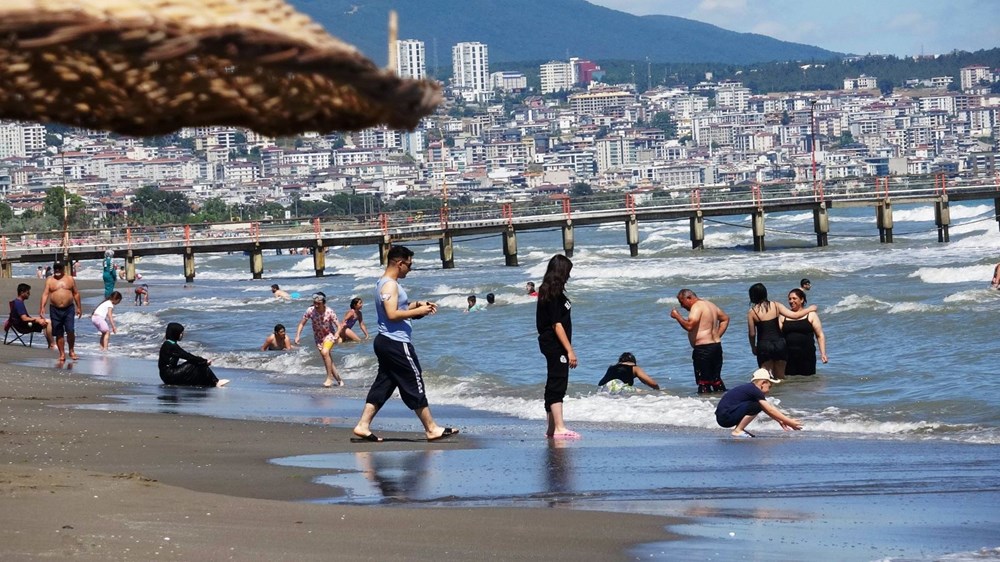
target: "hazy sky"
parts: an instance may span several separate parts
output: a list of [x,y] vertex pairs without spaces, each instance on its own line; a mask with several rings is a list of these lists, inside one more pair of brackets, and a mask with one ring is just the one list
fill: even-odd
[[591,3],[639,15],[657,14],[677,16],[713,24],[732,31],[757,33],[784,40],[808,44],[839,52],[905,55],[946,53],[955,49],[971,51],[1000,47],[1000,0],[650,0],[587,0]]

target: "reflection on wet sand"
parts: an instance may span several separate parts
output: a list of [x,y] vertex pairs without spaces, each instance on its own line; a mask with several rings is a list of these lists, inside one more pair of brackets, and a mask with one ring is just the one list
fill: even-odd
[[204,402],[208,398],[211,387],[185,387],[161,385],[156,396],[157,409],[158,413],[175,414],[181,413],[178,408],[183,405],[195,404],[200,402]]
[[548,502],[548,507],[556,507],[570,503],[569,497],[573,492],[573,483],[572,479],[573,471],[569,442],[563,440],[549,439],[547,449],[545,470],[546,480],[546,490],[550,498]]
[[440,451],[432,450],[423,451],[382,453],[364,452],[356,453],[355,457],[359,468],[365,477],[376,484],[385,502],[403,502],[421,499],[422,489],[429,472],[431,457]]
[[756,507],[741,509],[695,505],[682,511],[682,516],[694,518],[741,519],[793,521],[806,521],[814,518],[807,513],[796,511]]

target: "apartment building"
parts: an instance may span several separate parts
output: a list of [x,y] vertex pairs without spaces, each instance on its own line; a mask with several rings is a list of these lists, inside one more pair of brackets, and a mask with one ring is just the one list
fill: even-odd
[[331,152],[322,150],[299,150],[292,152],[288,152],[283,155],[281,159],[281,163],[287,165],[295,165],[305,167],[310,173],[316,171],[325,169],[331,167]]
[[996,79],[989,67],[982,65],[971,65],[960,69],[960,88],[964,91],[970,90],[979,86],[983,83],[991,83]]
[[32,157],[44,154],[46,145],[45,140],[46,132],[44,126],[36,123],[25,123],[9,121],[0,121],[0,158],[6,158],[14,156],[25,156]]
[[524,73],[512,71],[495,72],[490,74],[490,81],[493,89],[499,89],[508,92],[514,92],[521,91],[527,88],[527,79]]
[[488,49],[487,45],[477,42],[463,42],[453,46],[452,52],[453,74],[453,88],[455,92],[467,101],[480,102],[488,101],[492,96],[490,79]]
[[584,93],[574,94],[569,97],[570,106],[572,111],[578,114],[585,114],[598,115],[603,113],[610,108],[620,108],[636,102],[637,97],[633,93],[621,90],[595,91]]
[[232,161],[226,162],[223,166],[223,176],[227,183],[239,184],[252,182],[256,180],[260,177],[260,168],[256,163],[245,161]]
[[729,82],[720,84],[716,91],[716,102],[720,110],[739,111],[746,111],[749,107],[749,102],[751,95],[751,90],[745,87],[739,82]]
[[423,41],[415,40],[397,40],[396,45],[396,75],[402,78],[417,79],[422,79],[426,78],[426,64],[425,45]]
[[540,66],[541,94],[547,94],[571,90],[575,83],[574,78],[573,65],[569,62],[555,61],[551,61]]
[[877,79],[878,78],[867,76],[863,74],[855,78],[845,78],[843,82],[843,90],[850,90],[873,89],[878,88]]

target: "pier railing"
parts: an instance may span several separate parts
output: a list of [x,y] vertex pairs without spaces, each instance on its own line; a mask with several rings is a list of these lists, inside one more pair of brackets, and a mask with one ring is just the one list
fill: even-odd
[[154,226],[126,226],[80,230],[5,234],[2,240],[4,261],[43,261],[42,256],[54,256],[65,252],[68,237],[69,254],[85,259],[100,255],[107,248],[121,253],[130,250],[141,254],[166,253],[196,245],[203,251],[257,244],[269,247],[309,246],[316,239],[341,239],[346,243],[370,243],[375,240],[433,237],[447,231],[457,234],[500,228],[527,230],[573,221],[578,224],[619,221],[631,216],[656,220],[700,211],[706,215],[738,215],[757,209],[770,212],[813,208],[822,202],[826,207],[872,205],[889,199],[896,204],[934,200],[945,195],[952,200],[989,199],[1000,201],[1000,178],[951,178],[939,174],[932,176],[899,176],[856,178],[819,183],[801,182],[608,192],[576,199],[560,195],[529,201],[511,201],[450,208],[446,212],[424,211],[400,211],[375,215],[314,219],[302,218],[274,221]]

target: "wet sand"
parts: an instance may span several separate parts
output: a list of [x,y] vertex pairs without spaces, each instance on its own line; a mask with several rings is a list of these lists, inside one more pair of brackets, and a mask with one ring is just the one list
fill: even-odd
[[[416,509],[312,504],[302,500],[330,497],[332,488],[312,481],[329,471],[277,466],[267,460],[287,456],[373,450],[420,450],[441,446],[475,447],[475,438],[463,435],[461,443],[441,444],[413,443],[351,444],[349,428],[273,422],[223,420],[191,415],[149,414],[72,408],[77,404],[107,403],[107,396],[129,393],[125,384],[75,374],[71,369],[26,368],[12,363],[55,356],[43,341],[31,349],[15,345],[0,348],[0,447],[5,452],[0,477],[0,560],[22,560],[58,557],[95,560],[199,559],[204,560],[464,560],[488,558],[530,560],[628,559],[631,546],[673,538],[664,528],[676,520],[659,516],[551,509],[483,508]],[[14,295],[17,280],[1,280],[0,294]],[[39,280],[32,279],[33,291],[28,307],[30,313],[40,297]],[[80,282],[86,298],[100,289],[98,282]]]

